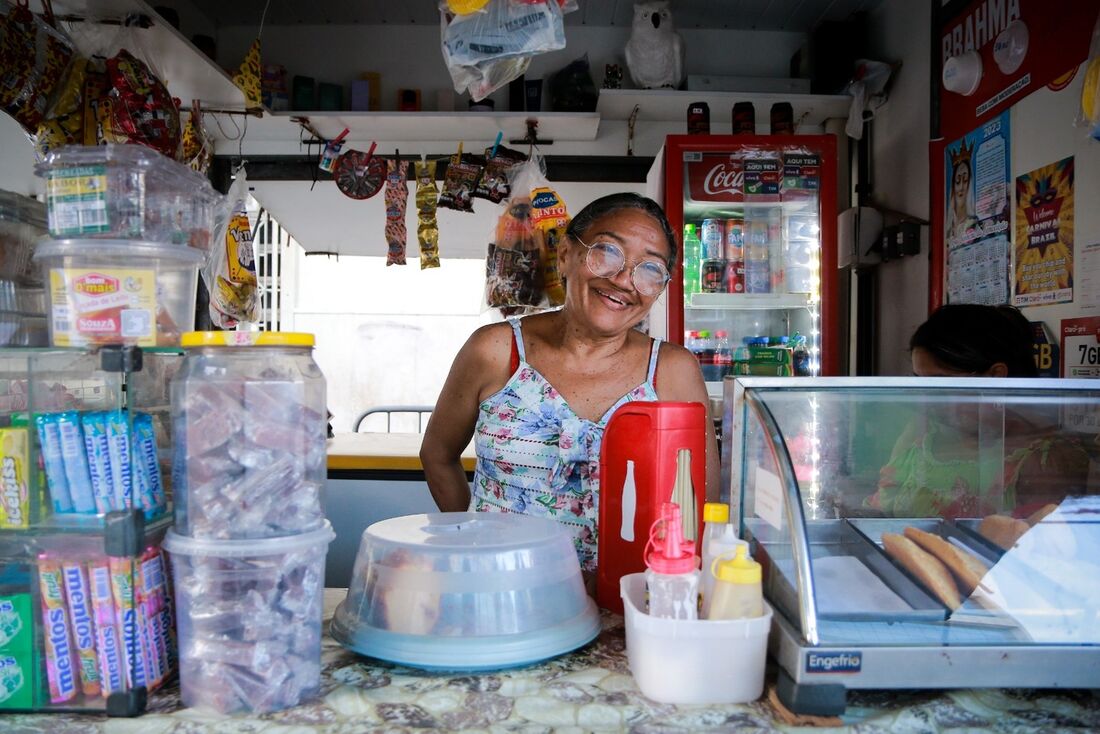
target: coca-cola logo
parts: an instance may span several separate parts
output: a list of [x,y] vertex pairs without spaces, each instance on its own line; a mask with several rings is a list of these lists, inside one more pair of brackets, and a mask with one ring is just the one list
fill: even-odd
[[720,163],[711,168],[704,178],[704,192],[711,195],[723,193],[733,194],[743,192],[744,174],[740,167],[724,163]]

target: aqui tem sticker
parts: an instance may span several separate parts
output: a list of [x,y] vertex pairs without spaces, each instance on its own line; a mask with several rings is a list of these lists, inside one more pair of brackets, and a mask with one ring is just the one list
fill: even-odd
[[806,673],[857,673],[861,671],[862,661],[862,652],[858,650],[842,651],[810,652],[806,658]]
[[149,346],[156,346],[156,315],[157,308],[155,271],[142,269],[90,268],[56,268],[50,270],[51,312],[53,343],[57,346],[79,346],[121,342]]

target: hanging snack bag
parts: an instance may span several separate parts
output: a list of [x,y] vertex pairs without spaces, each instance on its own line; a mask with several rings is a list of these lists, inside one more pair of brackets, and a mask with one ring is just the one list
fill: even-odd
[[164,84],[143,61],[124,49],[115,56],[107,60],[107,72],[111,86],[112,112],[114,131],[126,137],[126,142],[143,144],[175,160],[180,141],[181,133],[179,109]]
[[63,82],[65,72],[74,54],[72,40],[52,26],[52,12],[45,21],[30,11],[25,2],[16,5],[0,0],[0,109],[12,116],[29,134],[33,134],[46,117],[56,92]]
[[214,246],[209,259],[201,274],[209,294],[209,312],[212,322],[220,328],[231,328],[239,322],[256,322],[259,316],[252,234],[247,212],[248,185],[245,171],[242,167],[237,173],[228,195],[228,207],[216,217]]
[[486,266],[486,305],[499,309],[505,317],[524,313],[540,303],[542,294],[539,264],[540,256],[538,236],[531,217],[531,201],[527,196],[517,195],[508,201],[495,227],[493,238],[488,247]]
[[497,145],[496,153],[492,148],[485,148],[486,165],[473,195],[479,198],[488,199],[496,204],[510,197],[510,188],[508,178],[509,171],[516,165],[526,160],[526,156],[521,152]]
[[416,203],[418,214],[418,241],[420,252],[421,270],[440,267],[438,249],[438,228],[436,216],[438,191],[435,181],[436,167],[436,160],[424,161],[415,162],[414,170],[416,178]]
[[540,266],[542,273],[543,286],[549,303],[554,306],[564,304],[565,293],[558,266],[558,244],[564,236],[570,220],[565,203],[560,196],[549,184],[540,166],[535,166],[528,178],[534,185],[530,190],[533,223],[539,236],[540,252]]
[[438,206],[464,212],[473,212],[473,194],[477,186],[484,167],[484,161],[483,157],[467,154],[462,154],[460,149],[458,153],[452,157],[446,171],[442,191],[439,197]]
[[407,178],[408,174],[408,162],[395,159],[387,162],[387,174],[385,190],[386,219],[384,232],[388,248],[386,265],[406,265],[406,243],[407,235],[405,218],[408,198]]
[[212,162],[214,151],[212,142],[208,133],[202,123],[201,101],[193,100],[188,118],[183,128],[181,154],[181,161],[197,172],[206,175]]
[[34,138],[37,153],[42,159],[53,149],[66,145],[83,145],[84,125],[84,113],[83,92],[87,59],[76,57],[70,65],[65,80],[59,90],[53,106],[45,120],[39,124]]
[[99,145],[116,141],[110,133],[111,127],[111,116],[110,84],[107,74],[105,60],[100,57],[91,57],[86,64],[82,91],[83,109],[83,145]]

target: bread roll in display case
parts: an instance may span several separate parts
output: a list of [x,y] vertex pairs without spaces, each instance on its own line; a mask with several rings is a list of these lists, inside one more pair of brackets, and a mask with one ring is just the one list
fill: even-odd
[[776,611],[771,650],[780,665],[778,692],[785,705],[800,713],[838,714],[844,710],[848,689],[1011,687],[1096,688],[1100,674],[1100,382],[1074,379],[914,378],[728,378],[724,384],[723,435],[723,483],[755,558],[763,565],[765,594]]

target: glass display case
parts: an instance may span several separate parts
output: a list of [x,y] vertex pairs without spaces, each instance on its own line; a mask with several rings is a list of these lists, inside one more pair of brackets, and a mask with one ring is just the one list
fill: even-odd
[[1096,687],[1100,668],[1100,404],[1100,382],[1074,379],[912,378],[729,378],[724,383],[723,436],[723,485],[755,558],[763,565],[765,593],[777,612],[772,644],[780,669],[778,692],[785,705],[800,713],[838,714],[844,710],[848,689],[1000,687]]
[[129,717],[145,711],[146,694],[171,677],[176,655],[165,560],[159,546],[171,522],[169,472],[161,468],[161,458],[169,456],[167,380],[180,362],[178,351],[106,347],[96,352],[79,349],[0,349],[0,711],[93,711]]

